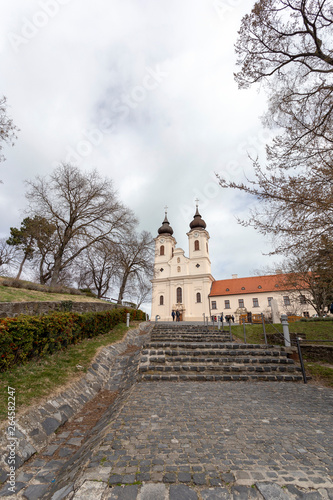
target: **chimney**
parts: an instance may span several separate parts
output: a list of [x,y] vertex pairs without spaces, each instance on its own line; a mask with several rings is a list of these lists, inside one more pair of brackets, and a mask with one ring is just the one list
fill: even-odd
[[238,278],[238,274],[232,274],[232,279],[237,279]]

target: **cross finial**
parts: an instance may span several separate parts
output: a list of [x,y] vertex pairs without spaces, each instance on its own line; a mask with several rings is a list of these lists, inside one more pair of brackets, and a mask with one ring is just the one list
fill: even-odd
[[198,208],[198,204],[200,200],[197,198],[195,199],[196,205],[197,209]]
[[164,207],[165,211],[165,214],[167,214],[167,212],[168,206],[166,206]]

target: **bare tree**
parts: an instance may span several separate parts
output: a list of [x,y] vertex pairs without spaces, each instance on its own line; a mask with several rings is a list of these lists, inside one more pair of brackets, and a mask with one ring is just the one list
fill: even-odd
[[9,245],[8,244],[5,238],[1,238],[0,241],[0,270],[3,272],[10,263],[12,263],[15,257],[15,248]]
[[107,294],[111,286],[114,282],[116,278],[117,268],[117,253],[115,249],[115,245],[112,241],[105,239],[87,249],[80,261],[79,270],[79,284],[80,288],[89,288],[96,291],[97,297],[101,298]]
[[282,284],[284,288],[288,288],[295,301],[302,304],[310,304],[316,311],[319,316],[322,316],[333,300],[333,244],[326,241],[318,245],[317,248],[312,248],[306,253],[295,255],[286,262],[285,269],[286,273],[282,275]]
[[67,267],[85,250],[97,243],[102,241],[107,237],[114,240],[118,240],[123,231],[128,229],[135,222],[135,218],[131,211],[119,202],[113,189],[111,180],[101,178],[97,171],[83,172],[77,167],[64,163],[55,169],[53,173],[47,178],[37,177],[35,181],[28,181],[29,190],[27,194],[29,205],[30,215],[42,214],[50,223],[55,225],[56,242],[52,257],[52,265],[44,277],[45,282],[49,279],[51,287],[58,282],[61,271]]
[[261,82],[269,92],[269,106],[263,122],[268,126],[277,127],[281,133],[267,149],[267,168],[262,168],[257,160],[253,158],[254,178],[241,182],[230,182],[219,176],[221,186],[234,188],[256,197],[260,202],[257,209],[252,212],[248,221],[239,221],[245,225],[252,225],[264,234],[272,234],[275,238],[276,252],[288,251],[296,245],[301,248],[310,243],[314,243],[324,235],[333,231],[333,125],[332,121],[333,99],[333,51],[332,47],[333,23],[331,4],[324,0],[258,0],[250,13],[243,18],[236,47],[240,70],[235,76],[240,87],[244,88]]
[[[286,133],[281,140],[276,142],[273,148],[289,153],[295,161],[300,149],[308,148],[310,142],[314,148],[313,140],[321,138],[316,145],[320,150],[324,140],[329,148],[332,143],[332,122],[333,90],[332,83],[333,61],[332,39],[333,14],[330,2],[323,0],[260,0],[255,3],[250,15],[244,15],[236,44],[237,62],[242,68],[235,76],[240,87],[245,88],[257,82],[263,83],[268,89],[270,98],[268,112],[266,116],[267,123],[286,129]],[[296,165],[300,165],[298,157]]]
[[[7,100],[4,96],[0,98],[0,162],[4,161],[5,158],[2,152],[3,150],[3,143],[14,146],[14,142],[17,137],[15,132],[18,132],[18,128],[14,124],[12,119],[8,117],[7,112]],[[0,183],[2,182],[0,179]]]
[[129,233],[121,242],[118,246],[118,273],[120,282],[120,286],[118,298],[118,303],[121,303],[127,290],[127,286],[131,283],[131,278],[135,277],[140,280],[145,275],[151,276],[153,272],[154,244],[151,233],[144,231],[139,235]]
[[136,304],[136,308],[139,309],[144,302],[148,299],[152,291],[152,287],[150,282],[149,277],[153,278],[152,274],[141,274],[143,275],[136,276],[131,280],[128,292],[130,299]]

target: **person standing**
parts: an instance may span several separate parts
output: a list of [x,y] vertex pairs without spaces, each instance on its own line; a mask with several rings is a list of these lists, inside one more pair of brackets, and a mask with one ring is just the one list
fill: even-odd
[[176,314],[174,310],[172,310],[172,313],[171,313],[173,321],[175,321],[175,318]]
[[176,321],[180,321],[180,312],[178,309],[176,312],[176,319],[177,317]]

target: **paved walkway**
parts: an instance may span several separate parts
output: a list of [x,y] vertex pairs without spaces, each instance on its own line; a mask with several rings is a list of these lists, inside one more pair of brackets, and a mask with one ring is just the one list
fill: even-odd
[[[58,478],[54,469],[53,494],[47,497],[45,483],[39,491],[34,478],[18,495],[27,498],[52,498],[58,500],[62,498],[126,500],[202,500],[262,498],[286,500],[290,498],[317,499],[333,499],[333,391],[319,386],[288,383],[210,382],[143,382],[132,386],[122,407],[100,434],[99,439],[84,460],[68,463],[68,474]],[[22,474],[40,474],[40,467],[34,468],[33,461],[24,465]],[[74,465],[81,470],[73,481],[70,470]],[[52,467],[46,470],[52,475]]]

